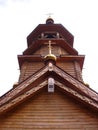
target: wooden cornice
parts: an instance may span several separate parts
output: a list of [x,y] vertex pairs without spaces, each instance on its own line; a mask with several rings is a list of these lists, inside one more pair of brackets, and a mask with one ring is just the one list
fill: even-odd
[[[80,65],[82,71],[85,56],[83,55],[59,55],[61,56],[57,56],[57,62],[61,62],[64,61],[62,62],[72,61],[75,62],[73,61],[78,61],[78,62]],[[40,55],[18,55],[19,68],[20,66],[20,69],[22,65],[25,61],[32,62],[43,62],[44,64],[44,56]]]
[[20,67],[21,69],[21,67],[24,62],[43,62],[43,57],[40,55],[18,55],[19,68]]
[[55,80],[56,81],[55,84],[56,85],[64,92],[66,92],[80,101],[91,108],[94,108],[94,110],[98,111],[98,93],[97,93],[90,88],[89,88],[84,84],[73,77],[66,72],[57,67],[58,66],[52,65],[52,66],[48,64],[37,72],[29,77],[18,85],[17,87],[12,89],[0,98],[0,114],[4,113],[9,110],[16,106],[20,103],[24,101],[41,89],[45,86],[47,85],[47,81],[46,81],[49,76],[53,77]]
[[58,57],[57,61],[60,62],[62,62],[73,61],[73,62],[76,61],[79,63],[81,70],[82,70],[84,62],[85,55],[60,55],[60,57]]

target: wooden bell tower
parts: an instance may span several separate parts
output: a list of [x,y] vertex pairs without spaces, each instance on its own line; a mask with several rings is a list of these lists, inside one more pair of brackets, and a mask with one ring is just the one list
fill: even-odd
[[53,19],[49,17],[46,21],[46,24],[40,24],[31,32],[27,38],[27,41],[28,47],[23,53],[23,55],[20,55],[18,56],[20,68],[20,75],[19,82],[21,82],[34,73],[40,69],[44,66],[45,66],[44,57],[49,54],[48,45],[50,41],[51,43],[51,52],[55,55],[56,59],[56,66],[60,67],[61,69],[65,71],[72,76],[78,80],[82,82],[83,82],[82,75],[82,70],[84,58],[84,55],[78,55],[78,53],[73,47],[74,38],[73,36],[63,25],[59,24],[55,24]]

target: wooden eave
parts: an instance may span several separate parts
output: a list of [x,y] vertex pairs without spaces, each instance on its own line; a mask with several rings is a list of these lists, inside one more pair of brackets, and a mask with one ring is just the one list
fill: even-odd
[[42,45],[50,40],[51,40],[51,42],[55,43],[59,46],[60,46],[68,52],[69,54],[74,55],[78,55],[78,52],[72,47],[63,39],[57,39],[59,40],[55,39],[39,39],[33,42],[32,43],[23,53],[25,55],[26,55],[30,54],[28,55],[33,54],[37,49],[38,51],[39,46],[40,48],[41,46]]
[[74,36],[61,24],[39,24],[29,35],[27,38],[27,42],[29,47],[32,43],[32,41],[35,41],[38,36],[39,35],[43,32],[50,31],[55,31],[53,32],[57,31],[58,32],[67,40],[68,44],[71,44],[69,45],[73,46]]
[[8,111],[12,109],[16,106],[23,102],[32,96],[36,94],[42,89],[42,88],[47,86],[47,79],[50,75],[51,76],[55,79],[55,84],[60,90],[66,94],[66,93],[73,97],[90,108],[98,112],[98,93],[97,93],[90,88],[89,88],[84,84],[73,77],[67,73],[61,70],[61,69],[54,65],[50,69],[49,65],[47,65],[34,74],[29,77],[21,83],[15,88],[12,89],[1,97],[0,100],[0,114],[3,114]]
[[43,62],[43,59],[41,55],[18,55],[19,68],[21,69],[22,64],[25,62]]
[[[55,62],[63,62],[61,61],[65,62],[72,61],[70,62],[74,61],[73,62],[76,61],[79,63],[81,69],[82,71],[85,56],[83,55],[59,55],[61,56],[57,56],[57,61]],[[18,55],[18,59],[20,70],[23,63],[28,61],[29,62],[44,62],[44,56],[38,55]]]
[[82,70],[84,62],[85,56],[86,55],[60,55],[60,56],[57,61],[60,62],[58,61],[63,62],[61,61],[65,62],[63,61],[67,62],[68,61],[73,61],[73,62],[77,61],[79,63],[81,70]]

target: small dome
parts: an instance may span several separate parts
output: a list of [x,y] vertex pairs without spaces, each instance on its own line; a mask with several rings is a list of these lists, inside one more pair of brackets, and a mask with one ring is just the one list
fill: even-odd
[[53,24],[54,22],[54,20],[50,17],[46,20],[46,24]]
[[44,57],[45,62],[50,61],[51,61],[55,62],[57,58],[56,57],[56,56],[52,54],[49,54]]

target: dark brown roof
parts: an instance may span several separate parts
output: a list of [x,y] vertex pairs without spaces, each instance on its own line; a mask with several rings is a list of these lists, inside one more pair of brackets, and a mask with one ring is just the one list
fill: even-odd
[[33,41],[35,41],[38,36],[39,35],[43,32],[48,31],[56,31],[60,33],[66,40],[70,46],[73,46],[74,38],[74,36],[61,24],[39,24],[27,37],[27,42],[29,47],[31,45]]

